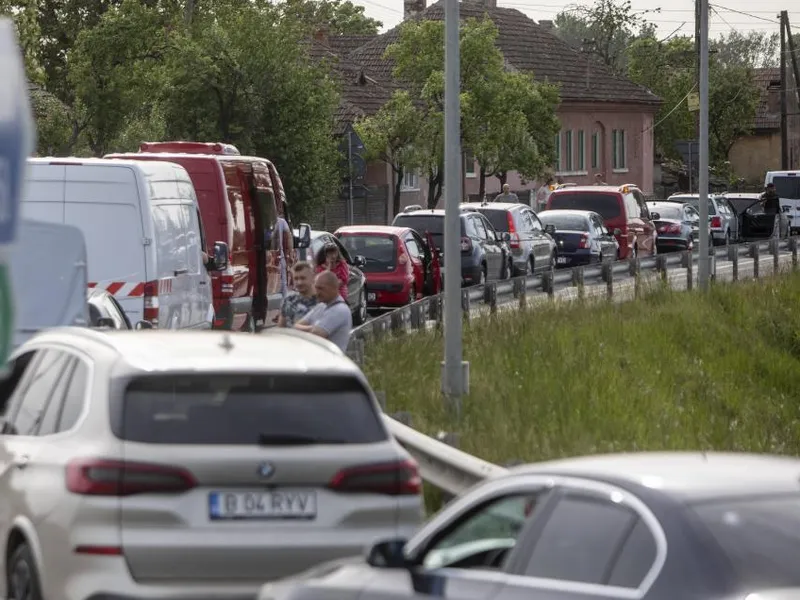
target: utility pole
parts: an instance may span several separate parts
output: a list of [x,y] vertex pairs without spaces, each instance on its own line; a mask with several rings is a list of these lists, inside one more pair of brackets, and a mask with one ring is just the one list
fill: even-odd
[[[695,69],[695,89],[697,89],[699,94],[700,83],[701,59],[701,4],[700,0],[695,0],[695,56],[696,60]],[[693,184],[698,183],[693,173],[695,164],[693,158],[692,145],[690,142],[689,186],[689,192],[693,193]],[[699,144],[700,132],[700,110],[695,112],[695,139],[697,144]]]
[[788,89],[787,82],[787,36],[788,14],[785,10],[779,14],[781,26],[780,33],[780,105],[781,116],[780,119],[781,141],[781,170],[789,170],[789,155],[788,124],[787,111],[788,113],[787,98]]
[[348,198],[346,219],[348,225],[353,225],[354,221],[353,196],[354,196],[353,181],[353,155],[352,130],[348,130]]
[[445,353],[442,368],[442,391],[457,416],[461,414],[461,397],[469,392],[469,364],[463,361],[461,287],[460,218],[459,210],[461,186],[461,171],[463,167],[460,132],[460,44],[459,40],[460,18],[459,0],[445,0],[445,105],[444,109],[445,131],[445,170],[444,174],[445,188],[445,229],[444,244],[445,278],[444,319]]
[[794,73],[794,86],[798,101],[798,105],[800,105],[800,53],[799,55],[800,49],[796,48],[794,43],[794,39],[792,35],[792,31],[788,15],[788,12],[784,11],[784,24],[788,49],[788,53],[791,57],[793,73]]
[[698,271],[698,281],[700,290],[707,291],[709,284],[711,258],[709,254],[708,206],[709,170],[709,42],[708,12],[709,12],[708,0],[696,0],[699,7],[700,34],[699,39],[699,93],[700,99],[699,122],[699,203],[700,223]]

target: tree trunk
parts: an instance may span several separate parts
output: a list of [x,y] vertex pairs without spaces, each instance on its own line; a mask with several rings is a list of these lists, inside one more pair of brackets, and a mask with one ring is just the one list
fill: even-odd
[[400,205],[402,184],[405,174],[405,170],[403,166],[401,166],[395,170],[396,176],[394,186],[392,204],[393,216],[396,216],[400,211]]
[[496,176],[500,182],[502,189],[502,186],[506,184],[507,180],[507,171],[502,171],[498,173],[497,172]]
[[428,174],[428,187],[427,208],[432,209],[436,208],[439,198],[436,193],[437,189],[437,182],[439,177],[439,173],[435,173],[433,169],[429,169]]
[[486,191],[486,177],[487,173],[481,165],[479,176],[479,201],[483,201]]

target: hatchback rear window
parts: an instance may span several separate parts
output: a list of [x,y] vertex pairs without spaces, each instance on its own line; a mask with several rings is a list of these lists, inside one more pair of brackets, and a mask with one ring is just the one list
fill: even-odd
[[544,225],[553,225],[557,230],[566,231],[589,231],[589,225],[588,220],[585,216],[570,214],[564,214],[558,215],[550,214],[546,211],[539,213],[539,218]]
[[509,232],[508,215],[508,211],[495,209],[482,208],[477,210],[488,219],[497,232]]
[[556,192],[551,195],[549,201],[549,208],[554,209],[577,210],[587,210],[597,212],[605,219],[612,219],[620,216],[621,212],[620,208],[621,202],[620,194],[606,193],[584,192],[566,192],[560,193]]
[[[424,240],[427,231],[431,234],[432,239],[437,248],[442,248],[444,240],[444,216],[438,215],[426,215],[410,213],[411,214],[401,214],[396,217],[392,224],[393,226],[410,228],[417,232]],[[461,220],[461,235],[465,236],[463,218]]]
[[342,234],[340,240],[351,256],[363,256],[366,260],[366,264],[361,270],[368,273],[380,273],[394,270],[396,266],[397,244],[396,238],[392,235]]
[[118,438],[134,442],[160,444],[276,445],[359,444],[379,442],[387,439],[387,434],[375,405],[358,380],[349,377],[265,375],[237,375],[216,374],[187,376],[169,375],[147,376],[131,381],[119,402],[112,403],[112,430]]

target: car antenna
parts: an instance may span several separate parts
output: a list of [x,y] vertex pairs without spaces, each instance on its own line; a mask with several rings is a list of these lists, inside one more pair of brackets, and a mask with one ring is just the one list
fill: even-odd
[[232,341],[229,333],[225,333],[219,345],[221,348],[227,352],[229,352],[234,349],[234,345]]

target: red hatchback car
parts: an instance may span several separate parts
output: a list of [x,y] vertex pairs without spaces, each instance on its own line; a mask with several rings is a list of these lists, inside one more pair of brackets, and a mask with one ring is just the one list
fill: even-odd
[[393,307],[402,306],[420,299],[424,296],[438,294],[441,290],[441,270],[438,254],[429,240],[425,240],[415,231],[406,227],[378,226],[366,225],[362,226],[347,226],[338,229],[335,234],[351,255],[364,257],[366,265],[361,268],[366,277],[367,297],[368,305],[373,308]]

